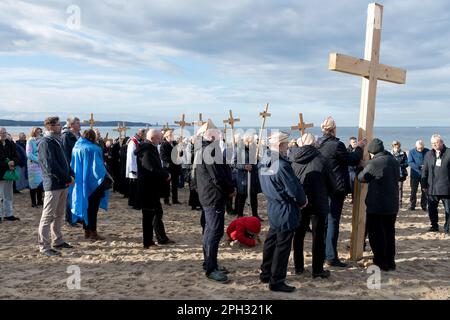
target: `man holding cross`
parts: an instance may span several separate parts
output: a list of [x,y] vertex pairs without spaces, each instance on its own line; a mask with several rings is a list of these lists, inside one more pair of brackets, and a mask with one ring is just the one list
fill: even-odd
[[330,161],[330,163],[336,177],[337,186],[334,194],[330,195],[330,211],[327,218],[326,253],[326,262],[328,266],[346,267],[346,264],[340,261],[337,252],[337,243],[339,235],[339,225],[344,202],[346,195],[351,192],[348,168],[348,166],[357,166],[363,158],[363,151],[366,145],[367,141],[364,139],[358,142],[354,152],[348,152],[344,143],[339,140],[336,136],[336,125],[333,117],[327,117],[323,122],[321,126],[323,135],[318,141],[318,148],[321,154]]

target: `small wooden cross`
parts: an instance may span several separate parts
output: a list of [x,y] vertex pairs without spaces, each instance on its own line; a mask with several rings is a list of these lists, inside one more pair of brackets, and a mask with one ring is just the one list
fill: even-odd
[[181,130],[180,137],[180,141],[184,140],[183,139],[183,129],[187,126],[192,126],[192,123],[185,122],[185,114],[182,114],[182,119],[179,121],[174,121],[176,122],[174,123],[179,125]]
[[127,130],[131,129],[130,127],[126,127],[126,126],[125,122],[122,122],[122,128],[121,126],[123,133],[124,131],[124,137],[126,137],[126,134]]
[[93,129],[93,125],[97,122],[94,120],[93,113],[90,114],[90,118],[89,120],[85,120],[84,123],[89,123],[91,129]]
[[[377,80],[382,80],[399,84],[404,84],[406,80],[406,70],[386,65],[380,64],[379,60],[383,7],[382,5],[375,3],[368,4],[366,31],[366,38],[364,59],[360,59],[336,53],[331,53],[329,59],[329,70],[342,72],[362,77],[362,84],[360,106],[360,112],[358,136],[359,140],[365,138],[370,142],[373,137]],[[352,230],[350,248],[350,258],[355,261],[359,260],[363,255],[363,245],[365,237],[365,229],[366,211],[365,200],[367,192],[367,184],[360,184],[356,178],[355,183],[352,217]],[[364,159],[370,158],[366,150],[364,154]]]
[[313,123],[308,123],[310,124],[305,123],[303,119],[303,114],[301,113],[299,113],[299,124],[298,122],[297,126],[291,126],[291,130],[298,130],[301,132],[301,136],[303,136],[305,132],[305,129],[310,128],[311,128],[314,126]]
[[229,124],[231,128],[232,132],[232,141],[233,147],[235,143],[234,140],[235,139],[234,136],[235,136],[234,125],[235,122],[239,122],[241,120],[238,118],[233,118],[232,110],[229,110],[229,118],[223,121],[224,124]]
[[271,116],[271,115],[272,114],[268,113],[269,103],[267,103],[263,112],[260,112],[260,116],[262,117],[262,123],[260,129],[258,138],[259,138],[257,146],[256,155],[257,157],[259,154],[260,146],[262,142],[262,133],[265,127],[266,119],[267,118]]
[[199,120],[193,124],[197,125],[196,126],[200,127],[204,124],[206,123],[206,122],[202,120],[202,113],[199,113]]

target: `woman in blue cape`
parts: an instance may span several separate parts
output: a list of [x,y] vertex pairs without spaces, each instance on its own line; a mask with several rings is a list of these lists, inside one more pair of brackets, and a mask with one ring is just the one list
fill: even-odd
[[96,143],[96,135],[94,130],[89,129],[84,132],[82,137],[76,143],[72,152],[71,167],[74,172],[75,182],[73,189],[68,191],[71,195],[71,209],[74,221],[80,219],[83,223],[86,239],[97,240],[104,240],[104,238],[97,233],[97,215],[99,207],[107,211],[108,200],[107,185],[107,172],[103,160],[102,150]]

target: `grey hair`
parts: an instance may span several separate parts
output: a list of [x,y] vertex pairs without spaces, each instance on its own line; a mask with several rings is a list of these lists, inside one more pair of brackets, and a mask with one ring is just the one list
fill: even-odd
[[433,134],[431,137],[431,142],[434,140],[439,140],[443,142],[443,140],[439,134]]
[[73,123],[78,122],[80,122],[80,119],[77,117],[68,117],[66,120],[66,127],[70,128],[71,127]]

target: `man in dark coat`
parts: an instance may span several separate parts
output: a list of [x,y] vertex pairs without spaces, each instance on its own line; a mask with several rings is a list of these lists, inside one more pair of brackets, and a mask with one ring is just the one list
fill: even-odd
[[155,248],[156,244],[153,241],[153,231],[154,229],[159,246],[162,245],[174,243],[174,241],[169,239],[166,234],[164,224],[162,220],[163,210],[160,201],[160,194],[163,184],[170,180],[171,176],[166,170],[162,168],[160,159],[157,147],[161,139],[161,135],[158,130],[152,129],[147,132],[147,139],[141,144],[139,149],[135,151],[137,160],[138,172],[137,170],[139,187],[138,187],[143,216],[142,225],[143,223],[143,244],[145,249]]
[[363,183],[368,183],[368,192],[365,200],[367,217],[367,226],[370,244],[374,255],[373,263],[378,266],[383,271],[395,270],[396,266],[395,261],[395,223],[399,208],[399,187],[398,182],[400,178],[400,168],[399,164],[393,156],[388,152],[384,150],[383,142],[375,138],[369,143],[368,150],[372,157],[365,168],[358,174],[358,180]]
[[308,230],[310,221],[312,220],[312,229],[313,243],[312,247],[313,259],[313,270],[312,275],[314,278],[318,277],[325,278],[329,277],[330,272],[323,269],[325,254],[325,221],[329,211],[329,197],[336,189],[336,181],[334,173],[327,159],[321,155],[319,151],[315,148],[315,137],[311,134],[306,132],[297,142],[299,148],[293,149],[290,155],[290,159],[296,176],[302,185],[308,198],[308,204],[302,211],[302,216],[300,226],[296,229],[293,243],[294,249],[294,261],[296,274],[301,274],[304,270],[304,262],[303,249],[305,233]]
[[445,213],[444,233],[449,233],[450,199],[450,153],[440,135],[436,134],[431,137],[431,142],[432,150],[426,154],[423,165],[422,176],[422,186],[424,190],[428,195],[428,211],[431,224],[429,231],[432,232],[439,232],[438,221],[438,205],[441,200],[443,202]]
[[291,292],[295,291],[295,287],[290,286],[285,283],[288,264],[294,232],[299,225],[301,220],[300,209],[306,206],[308,201],[302,187],[295,174],[288,160],[286,159],[289,139],[289,135],[285,133],[279,132],[269,137],[270,147],[270,155],[263,158],[260,165],[259,175],[262,190],[267,199],[267,206],[268,218],[270,227],[264,243],[263,255],[263,259],[261,267],[260,280],[265,283],[269,283],[269,287],[270,291]]
[[[417,140],[416,143],[415,148],[411,149],[408,154],[408,164],[411,168],[410,173],[410,184],[411,188],[410,201],[410,206],[409,210],[415,210],[416,205],[417,201],[417,192],[420,183],[421,189],[423,189],[421,182],[421,177],[422,173],[423,163],[425,156],[429,151],[429,149],[425,148],[423,140]],[[420,203],[423,211],[427,211],[427,194],[422,190]]]
[[218,265],[217,258],[220,240],[224,233],[224,224],[225,204],[228,197],[234,196],[235,190],[231,178],[231,171],[228,165],[225,164],[222,152],[220,148],[220,132],[214,125],[210,119],[199,130],[197,134],[203,138],[202,149],[197,152],[195,156],[195,172],[196,186],[203,211],[205,227],[203,236],[204,268],[208,279],[220,283],[227,283],[229,280],[226,274],[227,270],[222,266]]
[[21,220],[13,215],[13,181],[7,181],[3,178],[5,174],[8,170],[14,170],[19,163],[19,155],[18,157],[16,146],[14,142],[7,139],[7,133],[5,128],[0,127],[0,223],[4,214],[4,219],[10,221]]
[[346,149],[345,144],[336,137],[336,125],[334,120],[329,116],[321,125],[323,135],[318,142],[318,149],[323,156],[329,160],[335,174],[337,185],[336,191],[330,197],[330,211],[327,217],[326,254],[326,262],[328,266],[346,267],[347,265],[339,260],[337,249],[337,245],[339,234],[339,227],[344,201],[347,194],[351,192],[348,166],[357,166],[363,158],[363,150],[366,144],[365,140],[359,141],[354,151],[349,153]]
[[[166,193],[164,199],[165,204],[170,205],[169,197],[171,191],[172,195],[172,204],[181,204],[178,200],[178,194],[179,180],[182,168],[180,163],[175,163],[171,153],[174,153],[174,157],[178,158],[175,153],[175,149],[177,152],[177,142],[173,140],[173,130],[169,130],[165,132],[163,141],[160,148],[160,152],[164,167],[168,170],[171,175],[171,187],[169,182],[166,186]],[[179,157],[183,156],[179,153]]]
[[250,173],[250,204],[252,212],[252,216],[257,217],[260,221],[264,221],[258,216],[258,205],[257,196],[261,191],[258,174],[258,168],[256,162],[256,144],[253,143],[253,135],[244,135],[244,143],[239,145],[237,149],[236,162],[237,176],[236,174],[237,192],[235,203],[235,209],[238,216],[242,218],[248,194],[248,176]]
[[[61,135],[61,142],[64,152],[69,163],[70,164],[72,157],[72,151],[76,143],[81,136],[80,132],[81,128],[80,119],[76,117],[70,117],[66,119],[66,123]],[[79,226],[75,223],[73,223],[71,208],[71,199],[69,194],[68,196],[68,200],[66,203],[66,209],[65,220],[68,225],[74,227]]]

